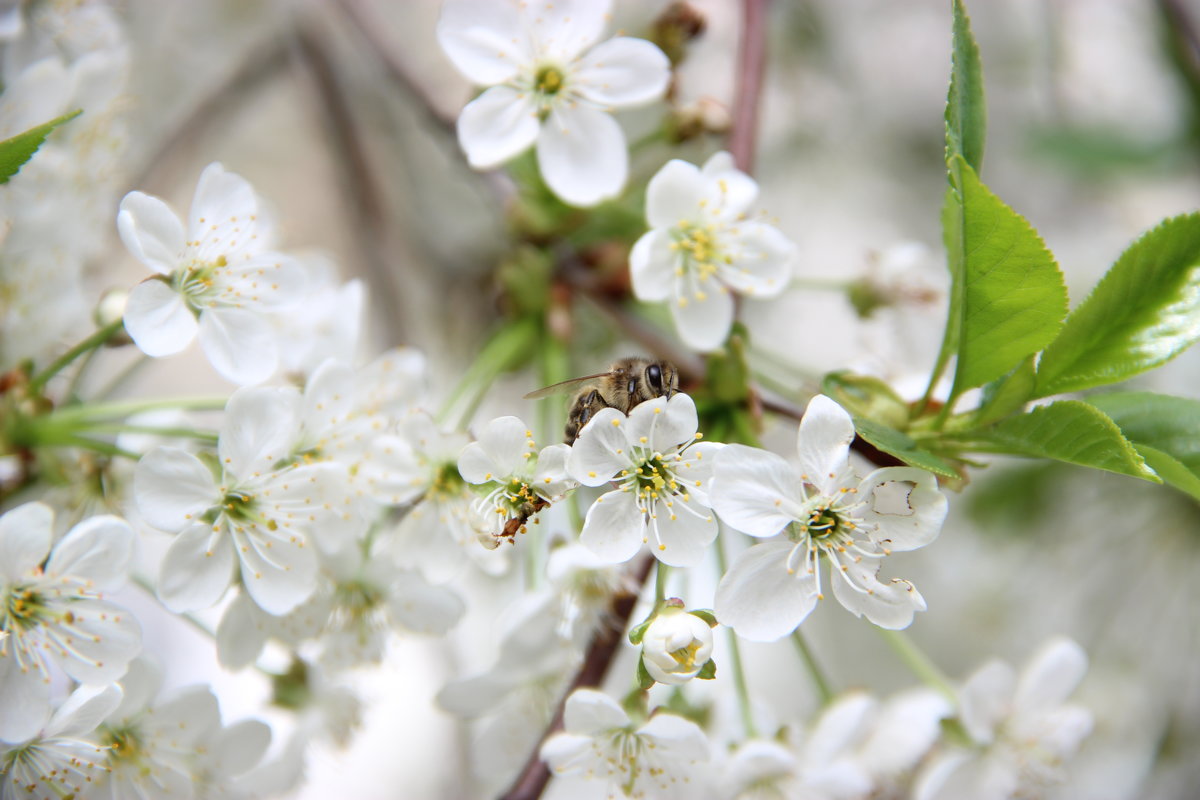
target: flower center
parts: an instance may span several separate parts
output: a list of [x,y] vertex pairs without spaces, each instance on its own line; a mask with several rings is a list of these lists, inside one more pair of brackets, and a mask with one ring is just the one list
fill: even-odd
[[357,579],[337,584],[335,590],[336,606],[353,620],[360,621],[371,615],[384,599],[384,593],[375,586],[362,579]]
[[544,65],[538,68],[534,78],[534,89],[541,94],[548,97],[552,97],[562,89],[565,81],[564,75],[560,69],[551,65]]
[[714,225],[684,222],[675,228],[672,248],[681,253],[686,266],[694,270],[699,280],[704,281],[716,272],[720,263],[729,263],[730,259],[723,252],[720,246],[718,233]]
[[225,256],[221,255],[211,262],[195,262],[175,278],[176,289],[184,296],[190,308],[194,311],[201,311],[202,307],[209,304],[204,301],[214,290],[214,276],[219,269],[226,267],[228,263]]
[[460,497],[466,484],[459,473],[457,462],[451,461],[439,465],[436,469],[428,490],[429,496],[436,499],[450,499]]
[[678,665],[673,671],[678,672],[692,672],[695,668],[696,653],[701,648],[701,642],[694,639],[687,645],[669,653]]
[[130,726],[115,728],[105,728],[102,737],[102,743],[110,749],[110,756],[113,762],[127,761],[133,761],[139,758],[143,750],[138,730]]
[[[15,630],[27,630],[35,627],[46,617],[47,609],[40,595],[29,585],[15,585],[9,591],[0,610],[0,631],[11,632]],[[4,647],[0,647],[1,654]]]
[[803,527],[809,536],[819,540],[830,537],[837,533],[842,524],[837,512],[826,506],[819,506],[812,511],[807,522],[803,523]]
[[674,476],[664,462],[662,456],[656,453],[643,461],[641,465],[632,473],[631,478],[636,487],[637,494],[640,499],[657,499],[666,489],[668,493],[674,493],[678,488],[678,484]]

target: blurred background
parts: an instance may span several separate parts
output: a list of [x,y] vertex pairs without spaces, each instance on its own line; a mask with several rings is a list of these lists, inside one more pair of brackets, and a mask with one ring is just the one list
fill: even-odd
[[[483,344],[502,307],[494,266],[506,247],[508,179],[470,172],[453,135],[454,118],[473,92],[435,45],[436,0],[120,0],[114,4],[129,51],[128,83],[113,104],[127,135],[106,185],[112,212],[125,190],[140,189],[186,209],[199,172],[214,159],[244,176],[275,206],[285,247],[321,251],[348,277],[365,279],[370,314],[364,356],[404,342],[428,354],[439,389],[447,390]],[[830,369],[880,374],[913,397],[919,393],[940,339],[947,285],[937,215],[945,185],[941,117],[949,73],[950,7],[945,0],[777,0],[771,7],[769,58],[756,170],[763,206],[799,247],[794,288],[778,300],[749,304],[752,362],[775,389],[800,406]],[[1091,656],[1090,672],[1077,697],[1096,714],[1096,728],[1055,796],[1099,800],[1191,797],[1200,782],[1200,580],[1200,508],[1179,493],[1131,479],[1009,459],[987,465],[951,503],[951,516],[937,545],[897,559],[893,572],[914,580],[930,605],[910,633],[956,679],[994,655],[1019,664],[1052,633],[1075,638]],[[1133,239],[1163,218],[1200,208],[1200,0],[978,0],[968,5],[984,62],[989,122],[983,177],[995,193],[1030,221],[1059,260],[1075,304]],[[383,669],[361,674],[362,728],[346,749],[316,747],[300,797],[418,798],[467,797],[503,785],[525,751],[438,711],[432,697],[449,679],[481,671],[495,660],[505,605],[515,586],[480,576],[463,589],[476,601],[450,641],[397,640]],[[695,0],[707,31],[691,45],[678,77],[676,104],[719,127],[733,94],[740,5],[732,0]],[[828,603],[804,624],[819,657],[840,686],[891,692],[915,683],[870,630]],[[147,649],[170,655],[167,683],[215,682],[227,720],[256,713],[269,688],[253,674],[222,674],[203,639],[146,609]],[[817,702],[788,645],[747,647],[750,679],[779,721],[805,719]],[[229,390],[197,354],[140,372],[132,392],[182,394]],[[108,225],[88,262],[86,296],[134,283],[143,273]],[[1200,389],[1200,352],[1192,351],[1136,382],[1139,387],[1195,397]],[[633,179],[645,181],[671,155],[699,161],[720,146],[718,137],[699,138],[674,149],[656,143],[634,152]],[[536,375],[507,376],[477,416],[534,413],[519,397],[538,385]],[[615,1],[613,28],[643,36],[666,0]],[[637,347],[609,331],[580,347],[594,352],[595,369]],[[631,141],[658,125],[659,107],[620,116]],[[777,451],[790,454],[795,429],[780,421],[765,432]]]

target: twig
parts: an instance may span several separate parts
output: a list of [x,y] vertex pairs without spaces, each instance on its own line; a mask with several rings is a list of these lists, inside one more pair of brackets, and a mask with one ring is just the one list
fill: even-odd
[[[541,744],[548,738],[563,727],[563,715],[567,699],[577,688],[601,685],[611,662],[617,653],[630,617],[638,598],[638,593],[619,593],[612,598],[606,624],[597,629],[590,643],[582,665],[561,698],[549,725],[517,778],[500,800],[535,800],[541,796],[550,777],[550,772],[540,757]],[[644,586],[655,560],[652,556],[646,555],[634,566],[633,577],[638,587]]]
[[748,174],[752,172],[755,154],[766,54],[766,9],[768,0],[742,0],[742,26],[739,44],[735,98],[728,146],[737,167]]

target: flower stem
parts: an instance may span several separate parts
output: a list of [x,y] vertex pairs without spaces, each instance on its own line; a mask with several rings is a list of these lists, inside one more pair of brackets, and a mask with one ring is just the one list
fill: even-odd
[[759,119],[759,109],[764,77],[766,57],[766,12],[767,0],[742,0],[741,24],[742,28],[738,53],[735,96],[732,112],[732,123],[728,146],[737,167],[748,174],[752,174]]
[[123,319],[118,319],[99,329],[62,355],[30,380],[29,387],[30,391],[36,393],[41,391],[49,380],[74,361],[78,357],[99,347],[113,337],[123,326]]
[[228,401],[228,397],[208,396],[191,397],[142,399],[101,404],[85,404],[63,407],[55,411],[47,417],[58,421],[71,421],[83,419],[96,419],[116,417],[125,417],[139,412],[165,408],[185,410],[222,410]]
[[218,433],[210,431],[203,431],[192,428],[182,427],[167,427],[148,425],[129,425],[117,423],[103,423],[86,426],[83,430],[94,433],[140,433],[168,437],[197,439],[214,443],[218,441]]
[[928,685],[941,693],[953,702],[957,702],[957,695],[950,680],[933,662],[907,635],[900,631],[877,628],[880,634],[897,655],[914,674]]
[[660,561],[657,561],[656,571],[655,594],[655,600],[654,607],[656,610],[660,608],[666,599],[666,587],[670,569],[667,565]]
[[793,633],[792,638],[797,650],[808,670],[819,695],[823,705],[828,703],[833,698],[833,692],[826,676],[811,650],[806,639],[798,627]]
[[[727,627],[726,630],[731,659],[734,685],[737,693],[744,730],[747,738],[756,738],[758,734],[754,721],[750,698],[740,651],[739,643],[736,635],[732,629]],[[714,547],[718,568],[720,576],[727,572],[727,561],[724,549],[725,529],[722,528]]]
[[452,392],[437,417],[439,423],[447,424],[456,409],[462,406],[458,414],[456,428],[462,428],[468,423],[482,401],[487,390],[501,373],[513,366],[516,362],[532,345],[537,334],[537,322],[529,317],[511,323],[500,329],[484,347]]

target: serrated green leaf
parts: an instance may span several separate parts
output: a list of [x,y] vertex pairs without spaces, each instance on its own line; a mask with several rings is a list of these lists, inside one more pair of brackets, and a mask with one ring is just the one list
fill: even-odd
[[978,450],[1046,458],[1145,479],[1155,482],[1161,482],[1114,421],[1097,408],[1082,401],[1066,400],[1035,408],[1026,413],[1009,417],[987,429],[961,434],[973,441]]
[[955,287],[962,296],[955,309],[959,317],[948,322],[958,327],[957,364],[951,397],[1005,375],[1023,359],[1047,346],[1057,335],[1067,310],[1067,295],[1062,273],[1037,233],[1026,220],[995,196],[960,155],[951,159],[951,172],[956,190],[958,214],[952,213],[950,223],[959,229],[953,240],[962,249],[950,257],[961,259],[960,287]]
[[973,422],[977,426],[987,425],[1021,409],[1032,396],[1035,378],[1034,357],[1030,356],[1023,361],[1007,375],[985,386],[982,398]]
[[700,671],[696,676],[698,679],[707,680],[715,679],[717,668],[714,660],[710,659],[708,662],[706,662]]
[[969,18],[961,0],[953,0],[952,70],[945,112],[946,146],[946,159],[960,154],[977,172],[981,170],[986,130],[986,110],[981,59],[978,46],[971,31]]
[[83,110],[76,110],[19,134],[0,143],[0,184],[7,183],[36,152],[54,129],[80,115]]
[[1200,501],[1200,477],[1180,461],[1167,453],[1147,445],[1135,444],[1135,446],[1147,464],[1162,478],[1164,482]]
[[711,628],[715,628],[719,623],[712,610],[706,609],[695,609],[688,612],[688,613],[701,619],[707,623]]
[[655,685],[655,680],[649,673],[645,666],[643,657],[639,657],[637,668],[636,677],[638,688],[644,691]]
[[893,428],[907,427],[909,420],[909,408],[907,403],[885,382],[876,377],[852,374],[846,370],[826,374],[822,381],[822,393],[833,399],[852,414],[880,422]]
[[1089,297],[1070,314],[1059,336],[1048,346],[1039,363],[1036,392],[1038,397],[1118,382],[1167,362],[1200,338],[1200,212],[1168,219],[1133,243],[1102,278]]
[[951,464],[937,456],[919,447],[918,443],[906,434],[869,419],[858,417],[852,417],[858,435],[877,448],[896,457],[908,465],[921,468],[945,477],[958,477],[958,473]]
[[1140,445],[1145,444],[1169,454],[1194,472],[1200,473],[1200,400],[1147,392],[1120,392],[1088,396],[1087,401],[1105,413],[1117,424],[1128,439]]

